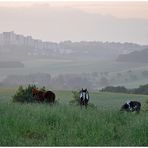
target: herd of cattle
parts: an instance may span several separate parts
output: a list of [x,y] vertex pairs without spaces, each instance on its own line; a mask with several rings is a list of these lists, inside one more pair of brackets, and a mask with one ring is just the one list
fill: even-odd
[[[53,103],[55,102],[55,98],[56,96],[54,92],[50,91],[43,91],[33,88],[32,91],[32,96],[36,98],[36,101],[40,102],[44,102],[45,101],[49,103]],[[123,104],[120,110],[121,111],[134,112],[134,111],[138,113],[139,113],[139,112],[141,108],[141,103],[137,101],[128,101],[124,104]],[[87,108],[89,100],[89,93],[87,89],[85,89],[81,88],[83,89],[79,92],[79,102],[82,109],[82,106],[86,106],[84,107]]]

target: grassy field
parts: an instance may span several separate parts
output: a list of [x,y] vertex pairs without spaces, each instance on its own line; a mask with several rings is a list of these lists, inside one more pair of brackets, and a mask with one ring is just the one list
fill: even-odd
[[121,72],[133,69],[141,69],[143,70],[148,69],[147,64],[143,63],[128,63],[124,62],[108,61],[104,61],[100,60],[92,59],[81,60],[76,58],[77,59],[71,59],[67,57],[68,58],[61,59],[63,58],[55,59],[41,59],[33,60],[21,61],[24,63],[25,67],[23,68],[13,68],[13,70],[12,72],[12,68],[6,68],[1,70],[0,74],[4,75],[9,73],[10,74],[20,74],[37,73],[43,71],[41,72],[49,73],[52,75],[56,75],[68,73],[82,73],[99,72],[97,73],[104,72]]
[[86,57],[86,60],[76,59],[64,58],[66,59],[59,59],[37,60],[24,61],[23,63],[25,64],[26,69],[34,73],[34,72],[38,72],[42,71],[56,75],[68,73],[80,73],[99,72],[106,72],[104,71],[111,72],[120,72],[132,69],[140,69],[138,68],[148,69],[147,66],[147,64],[143,63],[128,63],[124,62],[108,61],[107,60],[103,61],[104,60],[88,59]]
[[[46,73],[50,74],[52,78],[53,78],[58,75],[63,74],[79,74],[82,78],[84,77],[84,73],[90,74],[88,79],[92,84],[96,83],[94,86],[95,90],[96,89],[104,87],[104,85],[102,85],[102,87],[100,82],[102,77],[106,77],[109,84],[107,85],[117,85],[124,86],[128,88],[135,88],[142,84],[147,84],[148,82],[147,77],[144,77],[142,74],[143,71],[148,71],[148,67],[146,63],[131,63],[111,61],[104,61],[97,59],[86,59],[88,58],[82,60],[76,57],[74,60],[74,58],[66,57],[67,58],[52,59],[54,58],[48,59],[40,59],[32,60],[22,61],[26,67],[22,68],[6,68],[0,69],[0,85],[1,85],[5,85],[3,83],[1,84],[1,80],[2,81],[9,75],[26,75],[38,73]],[[98,75],[95,81],[93,78],[94,78],[92,74],[92,73],[97,71]],[[100,74],[107,71],[108,75],[102,75]],[[131,74],[135,76],[134,79],[130,78]],[[123,75],[120,77],[117,75],[119,74]],[[131,73],[128,72],[131,71]]]
[[[90,93],[90,102],[97,106],[95,107],[88,107],[88,109],[82,109],[78,106],[69,105],[69,102],[72,98],[72,93],[69,91],[55,91],[56,95],[59,100],[59,104],[54,105],[42,104],[32,103],[34,104],[21,104],[12,102],[11,97],[15,93],[15,89],[0,89],[0,146],[148,146],[148,118],[145,103],[148,97],[144,95],[130,95],[126,94],[94,92]],[[142,104],[142,110],[140,114],[130,113],[123,113],[119,112],[120,107],[125,101],[131,99],[140,100]]]

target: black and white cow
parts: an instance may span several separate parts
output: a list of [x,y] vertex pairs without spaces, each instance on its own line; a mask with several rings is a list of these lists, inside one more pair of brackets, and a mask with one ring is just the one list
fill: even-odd
[[137,101],[128,101],[123,105],[122,106],[120,110],[123,111],[131,112],[136,111],[138,114],[141,108],[141,103]]
[[80,103],[81,109],[84,104],[86,109],[88,104],[89,98],[89,93],[87,89],[83,89],[82,87],[82,90],[80,92]]

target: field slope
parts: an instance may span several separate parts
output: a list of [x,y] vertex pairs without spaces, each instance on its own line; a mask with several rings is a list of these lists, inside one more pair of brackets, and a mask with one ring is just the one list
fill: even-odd
[[[87,109],[82,109],[78,106],[69,105],[68,103],[72,98],[72,93],[69,91],[57,91],[56,94],[59,99],[60,104],[53,105],[51,106],[47,104],[24,104],[14,103],[11,101],[11,97],[16,91],[9,89],[0,89],[0,146],[148,146],[148,118],[147,113],[144,108],[144,103],[147,99],[147,96],[141,95],[116,94],[114,93],[102,93],[94,92],[90,94],[91,98],[91,102],[97,107],[90,107],[86,110]],[[123,102],[128,99],[140,100],[142,103],[142,110],[140,114],[130,113],[123,113],[119,112],[120,107]]]

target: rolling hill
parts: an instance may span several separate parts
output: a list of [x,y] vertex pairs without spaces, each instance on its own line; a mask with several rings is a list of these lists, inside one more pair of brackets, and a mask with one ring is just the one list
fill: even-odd
[[140,63],[147,63],[148,61],[148,48],[144,49],[140,51],[135,51],[128,54],[122,54],[118,56],[117,61],[123,62],[127,62]]

